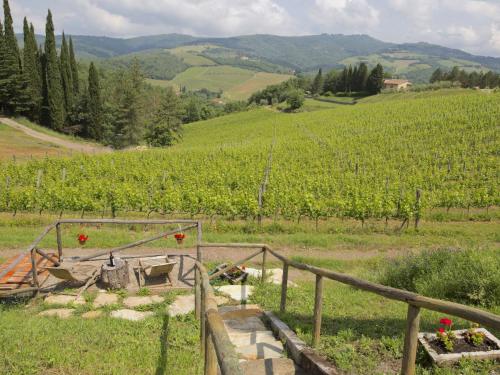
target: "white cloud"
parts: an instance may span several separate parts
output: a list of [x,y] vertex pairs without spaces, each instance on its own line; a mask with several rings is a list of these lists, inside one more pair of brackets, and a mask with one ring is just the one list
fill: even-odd
[[491,39],[490,37],[489,43],[492,49],[497,52],[498,55],[500,55],[500,26],[496,25],[492,25],[491,30]]
[[378,9],[374,7],[366,0],[315,0],[315,8],[312,9],[312,18],[317,22],[323,25],[335,25],[336,29],[345,29],[344,33],[351,32],[359,32],[360,28],[372,28],[379,25],[379,13]]

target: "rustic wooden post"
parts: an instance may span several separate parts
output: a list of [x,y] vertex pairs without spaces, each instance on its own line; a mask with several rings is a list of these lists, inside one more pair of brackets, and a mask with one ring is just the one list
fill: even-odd
[[267,250],[264,246],[263,251],[262,265],[261,274],[261,282],[264,283],[266,279],[266,268],[267,254]]
[[200,346],[202,356],[205,352],[206,337],[206,316],[205,312],[206,308],[206,302],[207,294],[205,290],[201,284],[200,285],[201,294],[200,319],[200,335],[201,339],[200,342]]
[[313,335],[312,343],[314,347],[318,346],[320,340],[320,336],[322,316],[322,306],[323,284],[323,277],[319,275],[316,275],[315,299],[314,312]]
[[207,323],[206,328],[206,334],[205,332],[206,341],[205,346],[206,350],[205,355],[205,370],[204,375],[218,375],[218,367],[217,358],[212,338],[209,328]]
[[280,309],[280,313],[284,313],[286,309],[287,290],[288,278],[288,264],[284,262],[283,265],[282,285],[281,290],[281,298]]
[[60,262],[62,259],[62,240],[61,227],[59,223],[57,224],[56,225],[57,244],[58,248],[58,258]]
[[35,249],[32,249],[31,252],[31,256],[32,274],[34,286],[38,289],[37,293],[38,293],[40,286],[38,278],[36,263],[36,253]]
[[[203,313],[201,309],[201,279],[200,270],[195,266],[195,315],[198,320],[203,319],[202,315]],[[202,258],[201,249],[202,233],[201,222],[197,221],[197,261],[202,263]]]
[[406,328],[404,345],[401,375],[415,375],[415,365],[418,342],[419,325],[420,317],[420,308],[410,304],[408,305],[407,320],[407,324]]

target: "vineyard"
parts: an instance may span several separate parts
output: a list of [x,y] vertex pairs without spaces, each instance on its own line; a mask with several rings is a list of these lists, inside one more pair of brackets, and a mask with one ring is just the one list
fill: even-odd
[[499,156],[500,94],[487,94],[471,91],[467,94],[421,97],[409,100],[398,99],[387,102],[361,104],[310,113],[286,114],[261,109],[187,125],[182,143],[166,150],[129,151],[103,155],[66,158],[47,158],[24,163],[0,162],[0,212],[78,212],[82,215],[90,213],[113,216],[125,211],[168,214],[181,214],[253,219],[258,217],[318,220],[331,217],[352,218],[362,221],[371,218],[400,220],[404,223],[420,218],[430,208],[487,208],[499,205]]

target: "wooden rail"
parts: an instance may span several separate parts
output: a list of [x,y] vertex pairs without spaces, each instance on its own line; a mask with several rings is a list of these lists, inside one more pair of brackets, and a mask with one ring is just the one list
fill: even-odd
[[217,304],[207,271],[200,261],[195,262],[196,269],[200,277],[200,284],[198,285],[201,295],[199,311],[201,312],[200,317],[200,325],[201,351],[204,356],[205,368],[204,375],[217,375],[219,368],[222,375],[230,375],[243,374],[239,364],[239,358],[230,339],[218,310]]
[[[322,310],[323,300],[323,284],[324,278],[332,280],[366,291],[377,294],[389,299],[404,302],[408,305],[401,375],[415,375],[415,364],[418,341],[420,314],[421,308],[455,316],[490,327],[496,330],[500,330],[500,316],[479,309],[456,303],[422,296],[411,292],[382,285],[364,280],[345,274],[293,261],[273,250],[267,244],[239,244],[235,243],[229,244],[216,243],[214,244],[200,244],[199,248],[262,248],[263,256],[262,270],[265,270],[266,254],[269,253],[278,259],[283,263],[283,271],[281,291],[280,312],[284,313],[286,309],[287,286],[288,280],[288,271],[290,267],[310,272],[316,275],[315,298],[313,317],[313,337],[312,342],[314,346],[318,346],[320,339]],[[251,256],[256,257],[260,252]],[[242,262],[234,262],[238,264]]]

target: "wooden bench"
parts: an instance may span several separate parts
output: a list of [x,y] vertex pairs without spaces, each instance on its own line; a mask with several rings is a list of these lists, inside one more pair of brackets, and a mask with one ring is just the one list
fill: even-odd
[[155,256],[157,257],[139,258],[139,267],[134,269],[139,272],[139,287],[145,286],[145,278],[153,278],[162,276],[166,276],[166,283],[172,285],[173,283],[170,274],[177,263],[176,261],[170,261],[168,256]]

